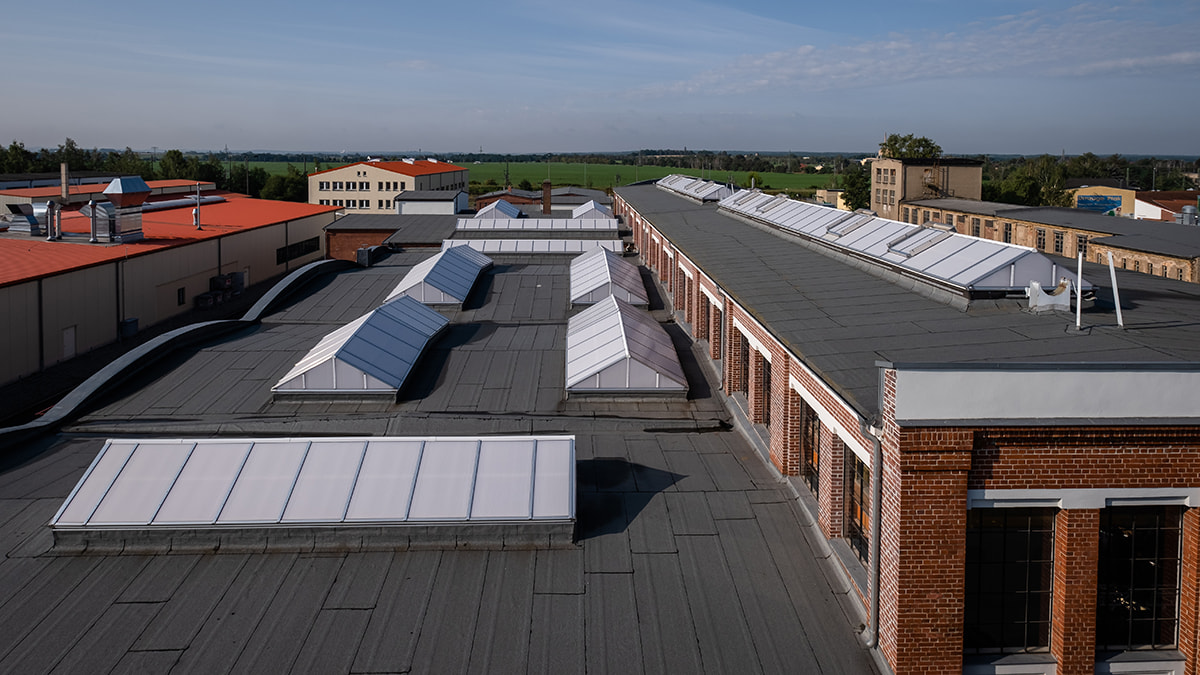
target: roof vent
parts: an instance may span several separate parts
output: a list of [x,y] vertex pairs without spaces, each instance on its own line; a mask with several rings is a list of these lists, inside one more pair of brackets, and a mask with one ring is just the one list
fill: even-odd
[[140,176],[128,176],[114,179],[103,192],[115,208],[115,217],[107,234],[110,241],[125,243],[143,240],[142,221],[142,205],[151,192],[150,188]]

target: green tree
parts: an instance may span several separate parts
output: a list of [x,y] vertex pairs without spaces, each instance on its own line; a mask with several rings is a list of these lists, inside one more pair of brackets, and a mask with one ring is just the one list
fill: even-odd
[[847,167],[845,171],[841,176],[841,186],[843,190],[843,198],[848,208],[855,210],[868,208],[870,204],[871,188],[871,183],[868,171],[863,168],[861,164],[852,161]]
[[293,165],[289,164],[287,168],[287,173],[283,175],[271,175],[267,180],[260,193],[261,198],[285,201],[302,202],[308,202],[308,185],[307,176]]
[[526,178],[523,178],[518,185],[519,189],[527,191],[532,191],[534,187],[530,181]]
[[23,143],[13,140],[7,149],[0,149],[0,173],[26,173],[32,171],[35,159],[35,153],[26,149]]
[[158,162],[158,175],[164,179],[188,179],[192,178],[192,170],[187,159],[179,149],[173,149],[165,152]]
[[242,162],[231,167],[228,189],[234,192],[238,192],[255,198],[260,195],[270,176],[264,168],[260,167],[249,168]]
[[124,176],[144,176],[150,166],[143,160],[139,154],[127,146],[124,151],[120,153],[113,152],[107,155],[103,164],[103,170]]
[[890,134],[885,141],[879,144],[881,156],[895,159],[910,158],[936,158],[942,156],[942,148],[928,137],[915,137],[911,134],[902,135],[896,134]]

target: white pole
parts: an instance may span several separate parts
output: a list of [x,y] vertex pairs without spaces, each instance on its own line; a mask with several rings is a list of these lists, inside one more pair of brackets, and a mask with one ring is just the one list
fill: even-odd
[[1110,250],[1107,255],[1109,267],[1117,318],[1119,327],[1123,327],[1123,321],[1120,304],[1119,295],[1115,274],[1115,269],[1112,254]]
[[1076,330],[1081,330],[1082,287],[1082,272],[1083,250],[1078,250],[1078,259],[1077,276],[1075,281],[1076,291]]

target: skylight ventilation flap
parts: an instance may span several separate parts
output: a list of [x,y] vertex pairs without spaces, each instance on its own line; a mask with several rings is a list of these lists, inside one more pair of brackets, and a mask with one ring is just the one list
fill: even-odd
[[849,234],[872,220],[873,216],[868,216],[864,214],[850,213],[845,216],[837,220],[826,227],[826,233],[839,237]]
[[897,237],[887,244],[888,251],[906,256],[911,257],[953,236],[951,232],[938,229],[921,227]]

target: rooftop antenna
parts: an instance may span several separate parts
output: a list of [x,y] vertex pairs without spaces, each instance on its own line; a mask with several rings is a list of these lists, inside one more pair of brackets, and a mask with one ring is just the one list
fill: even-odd
[[1112,285],[1118,325],[1123,328],[1124,327],[1116,278],[1112,252],[1110,250],[1107,255],[1110,277]]

